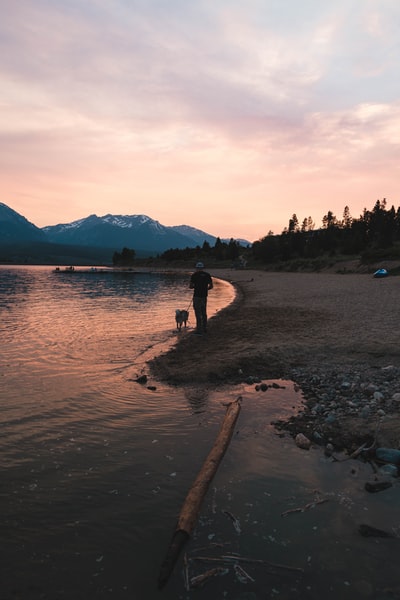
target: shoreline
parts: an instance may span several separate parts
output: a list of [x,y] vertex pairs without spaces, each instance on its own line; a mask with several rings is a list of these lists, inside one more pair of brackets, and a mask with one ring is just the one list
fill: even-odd
[[370,275],[318,273],[280,273],[252,270],[210,269],[210,275],[230,282],[237,289],[234,301],[210,319],[208,335],[201,337],[193,336],[187,330],[174,346],[147,363],[153,376],[169,385],[199,389],[205,394],[218,387],[230,386],[243,382],[257,384],[260,380],[285,379],[294,381],[303,390],[304,410],[288,421],[275,424],[277,428],[289,431],[292,436],[303,433],[314,443],[333,446],[335,450],[344,450],[351,453],[363,443],[398,448],[400,441],[400,355],[397,327],[400,317],[400,280],[395,277],[375,279]]

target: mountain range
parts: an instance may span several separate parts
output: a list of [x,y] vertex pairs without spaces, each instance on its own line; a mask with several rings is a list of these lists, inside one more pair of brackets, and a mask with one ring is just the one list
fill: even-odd
[[[205,241],[214,246],[217,237],[187,225],[165,226],[146,215],[113,215],[109,214],[99,217],[94,214],[82,219],[65,224],[52,225],[41,228],[37,227],[7,205],[0,203],[0,246],[20,244],[40,244],[61,245],[65,248],[71,246],[115,251],[120,250],[124,247],[133,248],[138,256],[148,256],[157,254],[171,248],[181,248],[202,246]],[[251,243],[245,240],[237,240],[240,244],[245,246]]]

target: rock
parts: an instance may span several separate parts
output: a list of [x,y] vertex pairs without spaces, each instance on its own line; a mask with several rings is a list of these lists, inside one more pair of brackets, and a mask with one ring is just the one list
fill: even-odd
[[384,462],[395,464],[400,464],[400,450],[393,449],[389,448],[377,448],[375,454],[376,454],[376,458]]
[[261,391],[266,392],[268,389],[268,385],[264,383],[261,383],[260,388]]
[[359,529],[358,529],[360,534],[365,537],[395,537],[390,533],[380,529],[370,526],[366,524],[360,524]]
[[246,383],[250,385],[257,383],[261,383],[259,382],[261,381],[259,377],[252,376],[248,376],[245,380],[245,384]]
[[389,463],[388,464],[382,465],[379,469],[378,471],[381,475],[386,476],[397,477],[398,475],[398,469],[396,465]]
[[295,438],[295,442],[298,447],[302,449],[310,449],[311,445],[311,441],[303,434],[302,433],[298,433]]
[[367,482],[365,484],[365,490],[371,493],[376,493],[392,487],[392,482],[383,480],[379,481]]
[[336,419],[336,418],[335,414],[331,413],[330,412],[326,418],[325,417],[325,421],[327,424],[331,424],[335,423]]
[[329,457],[332,456],[333,452],[334,452],[334,448],[333,444],[329,443],[328,443],[325,448],[325,455]]
[[156,389],[156,386],[147,386],[147,389],[151,391],[156,391],[157,387]]
[[313,431],[313,433],[312,435],[314,440],[318,443],[322,443],[323,441],[323,436],[317,431]]
[[147,383],[147,377],[146,375],[142,375],[138,377],[137,377],[135,381],[138,383],[143,384]]
[[394,402],[396,402],[400,403],[400,393],[397,392],[393,394],[391,398]]
[[371,383],[368,384],[362,387],[362,388],[367,395],[372,396],[378,389],[376,385]]

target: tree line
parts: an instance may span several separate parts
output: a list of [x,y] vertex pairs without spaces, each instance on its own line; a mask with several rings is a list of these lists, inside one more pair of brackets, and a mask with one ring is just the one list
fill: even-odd
[[299,258],[311,259],[326,255],[365,255],[391,249],[393,254],[400,255],[400,208],[395,209],[393,205],[388,209],[386,198],[382,200],[377,200],[372,210],[365,209],[358,219],[351,217],[349,206],[345,206],[342,218],[338,219],[331,210],[322,218],[322,228],[315,229],[315,225],[311,217],[306,218],[300,223],[295,213],[290,219],[288,225],[280,235],[275,235],[271,232],[266,236],[252,244],[252,257],[264,263],[288,260]]
[[195,262],[199,260],[212,261],[230,261],[234,262],[238,260],[243,248],[238,241],[231,238],[229,242],[223,242],[218,236],[214,245],[212,245],[206,241],[200,246],[192,247],[194,248],[187,247],[183,249],[168,249],[161,254],[160,258],[167,261],[190,261]]

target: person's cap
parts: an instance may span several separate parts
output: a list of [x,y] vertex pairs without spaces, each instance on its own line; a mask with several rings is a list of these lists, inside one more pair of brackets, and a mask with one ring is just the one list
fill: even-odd
[[202,262],[198,262],[196,265],[197,270],[198,269],[202,269],[204,268],[204,264]]

